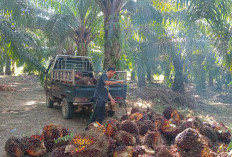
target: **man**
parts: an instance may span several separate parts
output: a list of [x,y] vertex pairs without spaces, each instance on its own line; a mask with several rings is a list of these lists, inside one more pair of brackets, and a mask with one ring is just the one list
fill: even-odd
[[109,98],[111,102],[111,104],[115,104],[115,100],[112,97],[109,91],[109,86],[112,85],[119,84],[123,84],[123,81],[112,81],[108,80],[110,79],[114,76],[116,72],[114,67],[110,67],[109,69],[108,67],[107,73],[101,75],[97,83],[97,86],[94,95],[95,99],[96,98],[94,111],[90,118],[89,123],[95,122],[97,121],[100,123],[102,123],[105,117],[105,105]]

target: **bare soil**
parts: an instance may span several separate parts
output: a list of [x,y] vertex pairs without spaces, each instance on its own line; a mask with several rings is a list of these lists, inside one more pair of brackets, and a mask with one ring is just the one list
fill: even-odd
[[[0,91],[0,156],[6,157],[5,156],[4,146],[7,139],[12,136],[20,137],[29,136],[36,134],[41,134],[44,126],[51,123],[60,124],[67,128],[74,133],[84,131],[90,115],[85,112],[75,114],[72,120],[66,120],[62,118],[60,106],[56,105],[51,109],[47,108],[45,102],[45,94],[38,79],[34,76],[0,76],[0,84],[5,84],[16,89],[18,91]],[[196,93],[192,85],[188,85],[187,94],[182,96],[174,93],[170,93],[170,90],[161,86],[153,86],[143,89],[134,88],[132,84],[128,92],[127,107],[128,112],[132,107],[136,106],[144,108],[149,107],[155,108],[157,112],[161,112],[165,105],[177,99],[181,102],[178,107],[178,101],[175,103],[180,111],[181,110],[187,114],[194,114],[202,117],[202,119],[215,119],[224,123],[229,126],[232,119],[231,111],[232,107],[232,93],[230,90],[217,92],[208,91],[203,93]],[[119,108],[113,118],[119,119],[121,115],[125,114],[125,108],[123,107]],[[196,105],[189,108],[188,104],[193,104],[194,101]],[[187,106],[182,107],[186,101]]]

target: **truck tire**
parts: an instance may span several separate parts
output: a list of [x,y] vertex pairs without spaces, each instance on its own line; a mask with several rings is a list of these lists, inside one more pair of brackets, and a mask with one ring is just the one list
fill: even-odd
[[46,105],[48,108],[52,108],[54,104],[54,101],[50,99],[52,98],[47,94],[46,99]]
[[69,102],[65,99],[67,98],[64,98],[61,103],[62,107],[62,114],[64,119],[71,119],[73,115],[74,109],[72,102]]

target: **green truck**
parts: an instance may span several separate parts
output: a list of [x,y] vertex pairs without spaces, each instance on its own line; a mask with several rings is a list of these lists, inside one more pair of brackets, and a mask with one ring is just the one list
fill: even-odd
[[[61,105],[63,118],[67,119],[71,119],[74,112],[78,112],[84,109],[87,110],[92,111],[93,107],[93,97],[96,86],[96,81],[103,72],[95,71],[92,61],[90,57],[82,56],[61,55],[57,55],[55,60],[51,61],[45,73],[46,77],[44,88],[46,93],[46,104],[48,108],[52,108],[55,103]],[[122,85],[116,85],[110,86],[109,91],[116,102],[121,105],[125,102],[127,89],[126,80],[127,76],[125,71],[117,71],[117,74],[113,80],[123,80],[126,82]],[[112,111],[109,113],[114,113],[109,100],[106,107],[107,111]],[[80,85],[78,82],[75,74],[81,75],[79,82],[83,82]]]

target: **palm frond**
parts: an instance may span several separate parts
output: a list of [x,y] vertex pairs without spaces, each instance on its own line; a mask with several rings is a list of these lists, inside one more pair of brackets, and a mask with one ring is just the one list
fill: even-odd
[[30,55],[29,50],[30,52],[33,48],[34,51],[40,51],[38,44],[33,39],[29,34],[19,30],[16,26],[2,18],[0,20],[0,33],[2,37],[1,43],[3,43],[4,51],[5,52],[7,52],[10,57],[18,61],[19,62],[27,63],[35,67],[38,71],[43,72],[44,70],[44,68],[40,63],[34,56]]

